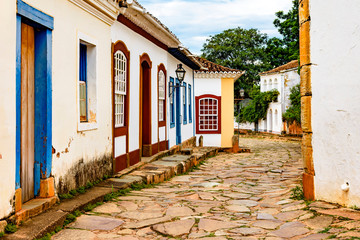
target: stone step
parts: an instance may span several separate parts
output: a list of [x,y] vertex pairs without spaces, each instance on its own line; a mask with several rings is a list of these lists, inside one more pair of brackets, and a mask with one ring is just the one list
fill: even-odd
[[27,220],[32,217],[34,217],[44,212],[56,204],[57,200],[57,197],[53,197],[49,198],[39,198],[33,199],[23,204],[21,210],[18,212],[13,216],[13,220],[18,224]]

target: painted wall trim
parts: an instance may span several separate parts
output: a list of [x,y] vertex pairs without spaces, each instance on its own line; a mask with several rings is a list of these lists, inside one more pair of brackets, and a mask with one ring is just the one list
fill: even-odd
[[15,184],[15,188],[18,189],[21,187],[20,171],[21,165],[21,151],[20,153],[21,140],[20,135],[21,137],[21,128],[20,130],[21,122],[21,111],[18,109],[21,109],[21,16],[17,15],[16,30],[16,110],[17,108],[16,115],[16,165]]
[[16,141],[16,162],[15,185],[16,189],[21,188],[21,179],[20,175],[21,161],[21,143],[20,139],[21,133],[21,25],[23,21],[31,25],[38,29],[35,35],[35,99],[35,124],[34,128],[35,134],[35,144],[34,183],[34,191],[35,195],[39,195],[40,185],[40,178],[46,179],[50,177],[52,166],[52,40],[53,18],[23,2],[19,0],[17,2],[18,12],[17,16],[16,55]]
[[23,17],[27,18],[49,29],[53,30],[54,28],[54,18],[40,11],[25,3],[21,0],[18,0],[17,3],[17,13]]

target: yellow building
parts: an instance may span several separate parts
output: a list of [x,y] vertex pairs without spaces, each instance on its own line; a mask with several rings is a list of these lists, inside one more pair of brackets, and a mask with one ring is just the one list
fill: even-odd
[[225,148],[232,148],[232,140],[234,133],[234,82],[238,80],[244,73],[243,71],[228,68],[214,63],[199,57],[198,60],[204,66],[199,70],[195,70],[194,76],[195,80],[195,118],[196,124],[195,129],[197,137],[203,136],[204,146],[215,146]]

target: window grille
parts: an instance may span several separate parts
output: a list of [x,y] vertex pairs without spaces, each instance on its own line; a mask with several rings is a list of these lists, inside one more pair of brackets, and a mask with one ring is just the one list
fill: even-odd
[[115,79],[114,84],[115,84],[114,88],[115,100],[115,127],[121,127],[125,126],[125,120],[124,122],[125,116],[124,117],[125,109],[125,99],[126,95],[127,67],[127,61],[126,57],[122,51],[118,50],[114,55],[115,60],[114,63],[114,69]]
[[213,98],[204,98],[199,100],[199,130],[202,131],[217,131],[218,129],[218,100]]
[[164,113],[165,93],[165,75],[163,71],[161,69],[159,72],[159,77],[158,75],[159,81],[159,121],[164,121],[165,119]]

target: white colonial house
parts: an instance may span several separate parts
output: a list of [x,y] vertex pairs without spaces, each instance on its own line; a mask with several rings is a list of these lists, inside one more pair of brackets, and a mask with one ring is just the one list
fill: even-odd
[[259,121],[259,131],[263,132],[267,132],[277,134],[281,134],[285,129],[282,118],[283,113],[289,108],[291,104],[289,99],[290,93],[291,88],[300,83],[300,76],[298,73],[298,60],[295,60],[283,65],[269,71],[264,72],[260,74],[260,91],[262,92],[269,91],[275,89],[279,91],[277,102],[271,102],[267,111],[267,115],[266,119]]

